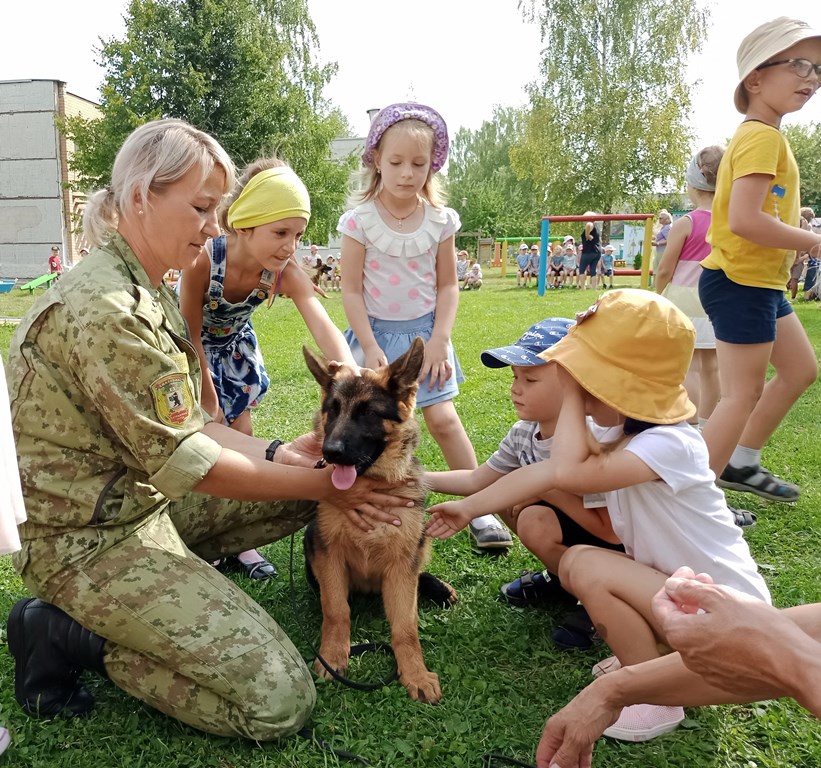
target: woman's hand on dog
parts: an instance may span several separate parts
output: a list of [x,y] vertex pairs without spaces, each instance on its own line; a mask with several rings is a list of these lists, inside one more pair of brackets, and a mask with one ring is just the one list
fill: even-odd
[[309,433],[298,437],[292,441],[284,444],[277,450],[274,459],[275,463],[300,467],[313,468],[322,458],[322,444],[315,433]]
[[426,532],[432,537],[443,539],[448,538],[466,527],[473,518],[470,509],[470,505],[464,500],[444,502],[430,507],[428,511],[431,515],[425,527]]
[[359,477],[349,489],[343,491],[334,488],[330,482],[330,475],[332,468],[328,467],[328,477],[329,491],[321,498],[341,511],[353,525],[365,532],[372,530],[377,523],[386,523],[391,525],[400,526],[402,513],[415,506],[415,500],[402,495],[403,491],[409,493],[414,492],[412,485],[405,484],[389,487],[377,487],[384,480],[375,480],[365,477]]

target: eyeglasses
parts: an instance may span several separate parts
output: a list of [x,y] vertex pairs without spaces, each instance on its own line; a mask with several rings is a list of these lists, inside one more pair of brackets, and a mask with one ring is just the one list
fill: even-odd
[[534,247],[534,248],[529,249],[533,252],[538,252],[539,249]]
[[821,64],[816,64],[806,59],[800,58],[791,58],[789,59],[779,60],[765,63],[755,68],[759,70],[783,64],[789,64],[794,72],[798,77],[807,78],[813,71],[817,78],[821,80]]

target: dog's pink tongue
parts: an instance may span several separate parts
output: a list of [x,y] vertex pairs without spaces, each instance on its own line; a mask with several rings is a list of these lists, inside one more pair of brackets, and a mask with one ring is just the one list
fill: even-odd
[[347,490],[353,485],[356,479],[356,468],[352,466],[335,465],[332,475],[332,483],[334,487],[340,490]]

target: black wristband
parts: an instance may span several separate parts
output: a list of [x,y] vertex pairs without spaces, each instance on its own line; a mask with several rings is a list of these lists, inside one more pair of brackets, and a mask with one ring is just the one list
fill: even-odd
[[283,445],[285,441],[279,439],[275,439],[269,445],[265,452],[265,460],[273,462],[274,460],[275,454],[278,448]]

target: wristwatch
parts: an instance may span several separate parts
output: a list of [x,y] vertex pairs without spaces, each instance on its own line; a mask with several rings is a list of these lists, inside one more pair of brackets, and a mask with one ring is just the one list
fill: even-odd
[[265,452],[265,460],[273,462],[274,460],[275,454],[279,447],[284,444],[285,441],[279,439],[275,439],[269,445]]

